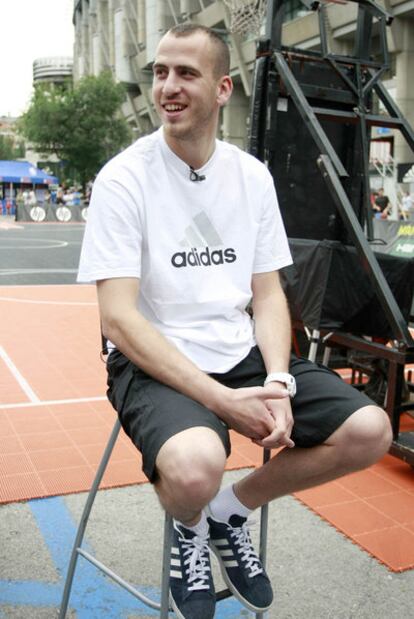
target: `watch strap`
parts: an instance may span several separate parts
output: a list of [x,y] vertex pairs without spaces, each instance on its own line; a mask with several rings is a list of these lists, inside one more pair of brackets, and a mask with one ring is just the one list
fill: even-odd
[[294,377],[290,374],[286,372],[274,372],[267,375],[265,381],[264,386],[272,382],[280,382],[285,384],[290,397],[294,397],[296,393],[296,382]]

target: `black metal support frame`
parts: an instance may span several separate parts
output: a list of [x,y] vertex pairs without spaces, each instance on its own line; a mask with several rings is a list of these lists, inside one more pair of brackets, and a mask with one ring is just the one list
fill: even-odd
[[[271,166],[272,159],[277,156],[277,145],[274,139],[278,117],[278,101],[281,93],[291,99],[319,150],[318,165],[343,223],[358,253],[362,266],[372,279],[380,306],[387,317],[394,336],[393,348],[395,355],[389,360],[387,351],[363,339],[363,345],[350,334],[341,336],[341,341],[349,347],[357,344],[371,350],[371,354],[388,358],[389,364],[387,411],[392,420],[395,441],[391,453],[414,464],[414,450],[399,449],[399,419],[402,408],[399,399],[406,360],[414,354],[414,342],[405,320],[385,279],[369,244],[374,239],[369,194],[369,148],[371,126],[380,126],[399,129],[414,152],[414,132],[380,81],[381,76],[389,66],[389,60],[386,37],[386,26],[392,22],[393,17],[373,0],[359,0],[354,56],[335,55],[329,51],[324,16],[325,7],[321,2],[302,1],[311,10],[318,11],[321,43],[321,54],[282,46],[282,31],[285,3],[281,0],[269,0],[266,27],[266,38],[258,44],[254,83],[249,141],[250,152]],[[357,124],[363,150],[363,216],[359,221],[342,183],[350,176],[319,122],[323,117],[338,121]],[[312,107],[307,98],[313,87],[302,88],[291,69],[290,62],[293,57],[303,62],[309,61],[326,63],[333,69],[358,103],[352,110],[339,110],[334,106]],[[373,61],[371,57],[371,42],[374,20],[380,39],[381,61]],[[389,116],[374,115],[368,104],[374,91],[382,102]]]

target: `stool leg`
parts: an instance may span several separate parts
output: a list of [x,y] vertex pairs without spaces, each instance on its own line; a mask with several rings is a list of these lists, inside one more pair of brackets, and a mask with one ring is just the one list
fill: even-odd
[[169,613],[169,583],[170,571],[171,551],[172,541],[173,521],[171,516],[166,511],[165,515],[164,528],[164,543],[162,565],[161,599],[160,619],[168,619]]
[[[264,568],[266,568],[267,552],[267,544],[268,522],[268,504],[266,504],[261,507],[260,518],[260,543],[259,554],[261,562]],[[265,448],[263,451],[263,464],[266,464],[270,458],[270,450]],[[256,613],[256,619],[264,619],[265,614],[262,612],[258,612],[260,613]]]
[[78,557],[78,549],[81,545],[91,510],[101,481],[106,468],[121,427],[119,420],[117,419],[112,431],[97,471],[82,514],[74,544],[68,568],[61,604],[59,615],[59,619],[65,619],[71,590]]

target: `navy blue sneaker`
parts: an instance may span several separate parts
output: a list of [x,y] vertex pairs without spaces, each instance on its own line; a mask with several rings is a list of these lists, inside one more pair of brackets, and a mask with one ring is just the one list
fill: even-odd
[[222,576],[228,588],[239,601],[250,610],[254,612],[263,612],[269,609],[273,601],[273,593],[271,584],[258,557],[253,548],[246,518],[236,515],[232,515],[228,523],[214,520],[211,516],[207,517],[210,527],[210,547],[219,560]]
[[174,522],[173,538],[172,542],[170,572],[170,604],[179,619],[210,619],[214,617],[216,599],[210,564],[210,551],[208,543],[208,537],[202,538],[196,535],[191,531]]

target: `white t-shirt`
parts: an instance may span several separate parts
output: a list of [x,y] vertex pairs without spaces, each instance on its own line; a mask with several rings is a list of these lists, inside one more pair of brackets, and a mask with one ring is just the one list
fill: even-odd
[[81,254],[78,282],[91,282],[108,278],[131,277],[140,278],[140,291],[136,307],[169,340],[201,369],[207,372],[226,372],[244,358],[255,343],[253,324],[246,310],[252,295],[251,282],[252,274],[277,270],[292,263],[271,175],[261,162],[232,145],[217,140],[215,152],[205,166],[196,172],[205,180],[191,181],[189,166],[172,152],[166,143],[161,129],[140,139],[105,165],[94,182]]

